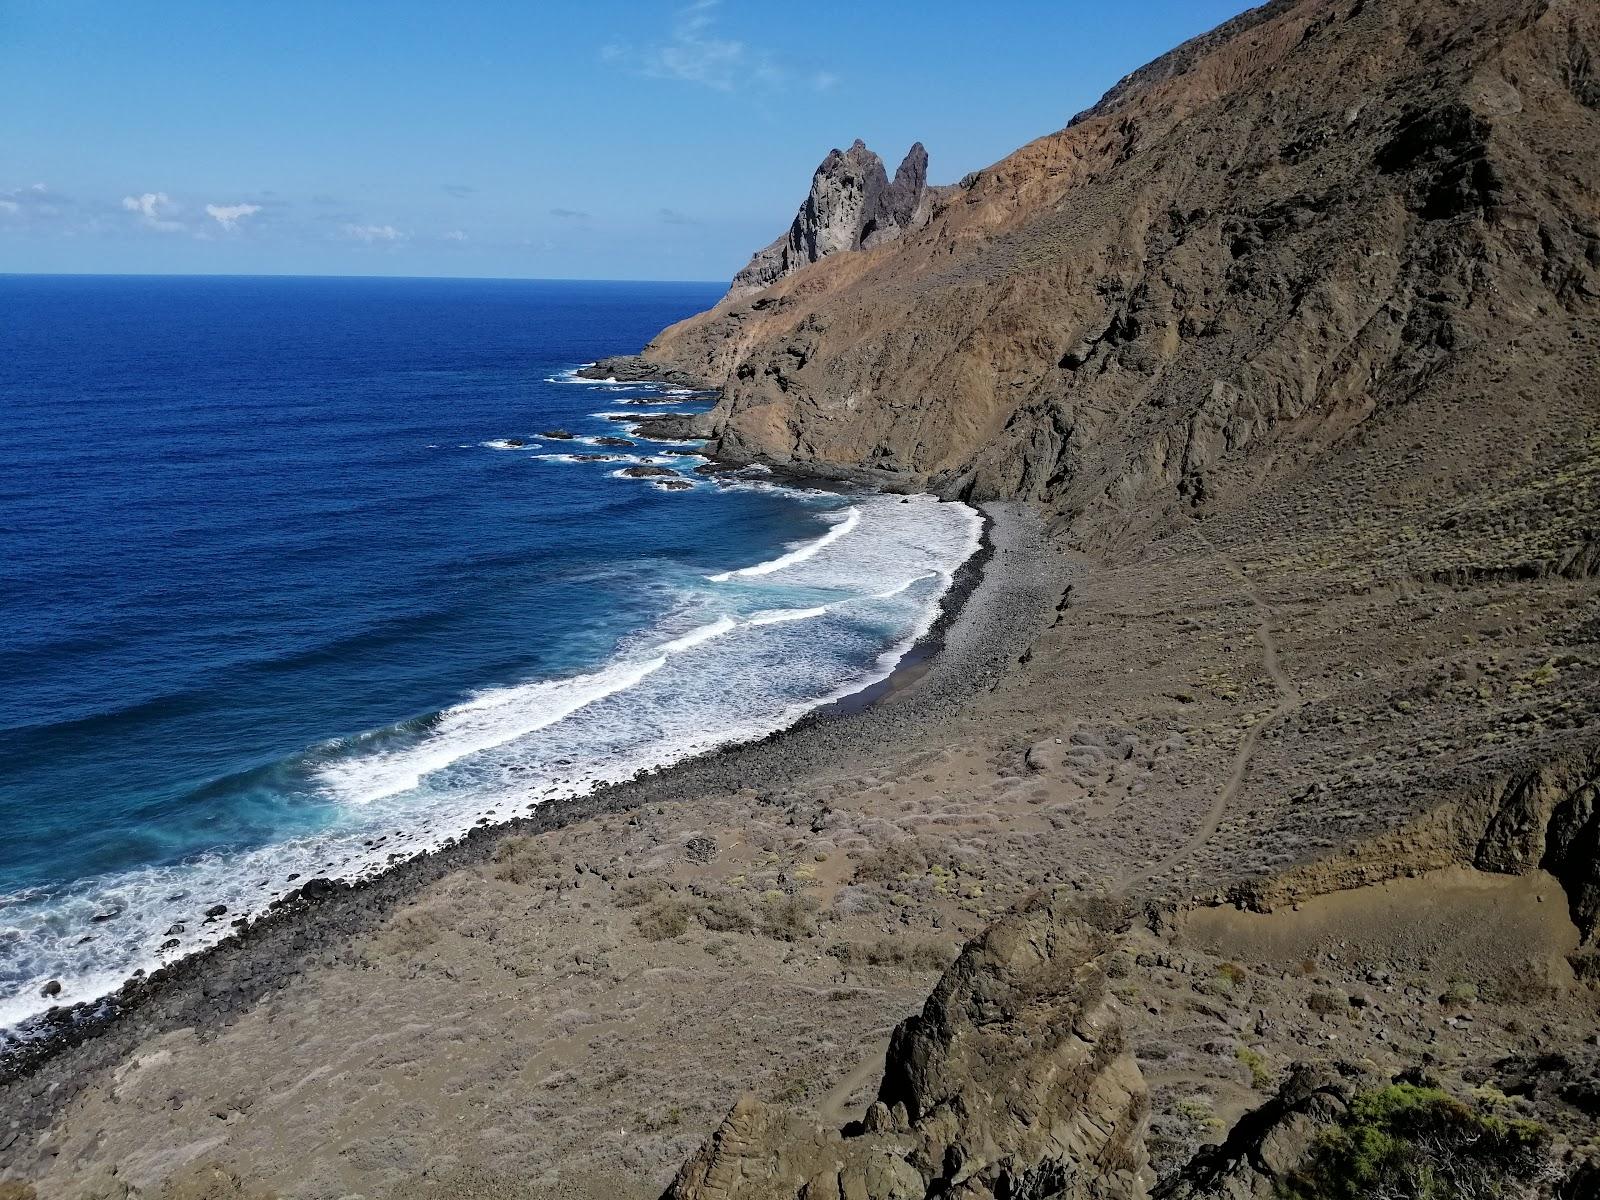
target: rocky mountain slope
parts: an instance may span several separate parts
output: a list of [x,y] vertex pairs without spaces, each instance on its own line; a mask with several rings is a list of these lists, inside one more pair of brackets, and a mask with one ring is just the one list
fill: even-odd
[[1133,73],[1091,110],[935,198],[927,225],[886,245],[822,259],[756,292],[750,276],[718,308],[664,331],[642,354],[647,363],[724,389],[712,426],[721,454],[816,471],[863,470],[888,483],[971,497],[1023,497],[1048,503],[1097,543],[1131,530],[1141,537],[1237,502],[1364,436],[1401,407],[1436,403],[1451,435],[1438,459],[1463,464],[1461,488],[1483,486],[1481,447],[1496,446],[1495,465],[1586,462],[1600,384],[1595,305],[1600,297],[1600,120],[1594,64],[1600,16],[1583,0],[1275,0]]

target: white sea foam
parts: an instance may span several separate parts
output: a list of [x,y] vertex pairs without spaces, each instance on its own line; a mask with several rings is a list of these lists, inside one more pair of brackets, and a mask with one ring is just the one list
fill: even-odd
[[664,655],[639,663],[619,663],[591,674],[486,691],[441,713],[437,723],[419,745],[400,751],[374,754],[332,763],[322,769],[321,778],[332,793],[350,803],[366,803],[416,788],[424,778],[468,756],[500,746],[556,723],[603,697],[631,687],[667,663]]
[[912,578],[890,589],[872,594],[871,598],[877,600],[889,599],[904,593],[916,584],[930,578],[938,577],[943,572],[928,572]]
[[659,649],[662,654],[672,654],[684,651],[720,636],[738,627],[739,622],[728,616],[722,616],[715,621],[699,627],[662,645]]
[[[964,505],[859,495],[829,530],[781,556],[786,566],[743,575],[732,589],[687,572],[677,577],[678,606],[656,626],[625,640],[606,663],[588,672],[482,691],[430,718],[316,750],[307,758],[307,792],[293,803],[319,805],[325,820],[320,832],[237,853],[217,853],[174,864],[81,881],[45,899],[23,895],[0,898],[0,934],[15,982],[0,993],[0,1028],[12,1026],[57,1002],[39,995],[45,980],[61,979],[63,1004],[108,994],[134,969],[150,970],[214,943],[228,933],[231,919],[263,912],[271,901],[310,877],[362,878],[464,835],[478,824],[504,822],[547,800],[574,796],[724,745],[767,736],[822,706],[883,679],[936,618],[945,581],[977,547],[981,521]],[[839,505],[836,494],[803,493],[805,504]],[[228,906],[224,918],[207,922],[203,912],[216,902]]]
[[760,626],[814,618],[826,615],[828,611],[827,605],[808,608],[776,609],[756,613],[748,619],[747,624],[753,626]]
[[861,518],[860,508],[852,506],[842,520],[834,524],[826,533],[815,539],[795,547],[780,557],[748,567],[726,571],[707,576],[708,580],[719,583],[728,581],[735,577],[752,577],[772,574],[810,559],[834,542],[847,535],[859,525]]

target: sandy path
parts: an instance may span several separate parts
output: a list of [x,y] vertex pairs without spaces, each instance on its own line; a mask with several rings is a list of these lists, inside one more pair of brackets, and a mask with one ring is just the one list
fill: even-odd
[[1220,551],[1197,529],[1194,535],[1239,583],[1241,592],[1251,603],[1258,615],[1257,637],[1261,644],[1264,669],[1279,693],[1279,702],[1246,731],[1235,754],[1230,774],[1206,813],[1200,825],[1185,843],[1147,868],[1118,880],[1114,891],[1123,893],[1167,872],[1201,849],[1217,832],[1230,806],[1243,784],[1263,734],[1267,728],[1299,707],[1302,699],[1293,682],[1283,668],[1273,627],[1276,611],[1264,599],[1245,571],[1235,560]]

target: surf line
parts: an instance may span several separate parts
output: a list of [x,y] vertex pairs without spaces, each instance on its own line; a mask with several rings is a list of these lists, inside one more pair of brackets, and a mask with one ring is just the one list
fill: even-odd
[[706,576],[709,582],[726,582],[737,576],[759,576],[771,574],[811,558],[827,546],[851,532],[860,523],[861,515],[859,508],[851,507],[844,519],[838,522],[818,538],[803,544],[775,559],[743,568],[735,569]]

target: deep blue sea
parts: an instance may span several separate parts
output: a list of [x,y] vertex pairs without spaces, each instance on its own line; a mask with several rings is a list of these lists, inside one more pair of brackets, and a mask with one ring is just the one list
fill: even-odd
[[[308,877],[364,875],[491,821],[726,743],[781,729],[815,706],[882,677],[930,620],[955,568],[977,547],[978,518],[965,506],[775,486],[757,473],[719,481],[693,473],[695,445],[596,446],[583,438],[629,435],[631,414],[704,410],[709,397],[576,380],[576,366],[641,345],[662,326],[714,303],[721,287],[699,284],[259,278],[11,277],[0,277],[0,1025],[112,990],[125,978],[201,948]],[[675,492],[616,472],[640,462],[670,466],[695,486]]]

